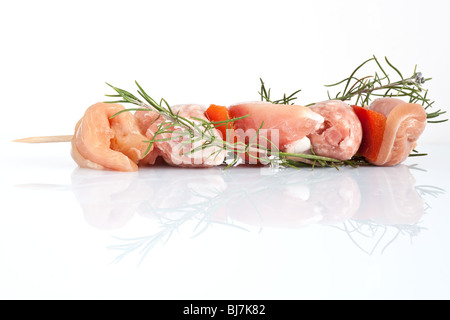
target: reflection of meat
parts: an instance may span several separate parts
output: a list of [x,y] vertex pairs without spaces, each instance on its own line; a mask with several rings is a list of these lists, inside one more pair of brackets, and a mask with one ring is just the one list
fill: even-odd
[[203,209],[207,208],[215,198],[219,196],[226,189],[226,185],[222,177],[221,171],[214,169],[186,169],[180,168],[175,172],[166,167],[162,167],[154,171],[147,177],[141,180],[141,186],[149,190],[153,197],[149,198],[143,197],[138,209],[138,213],[146,217],[161,216],[172,219],[182,218],[186,214],[201,214]]
[[203,169],[173,168],[163,165],[156,170],[144,169],[139,172],[125,175],[115,172],[77,169],[72,176],[72,189],[85,214],[86,219],[90,224],[100,228],[117,228],[122,226],[136,213],[149,218],[158,217],[176,227],[191,219],[198,219],[207,224],[217,222],[262,227],[289,228],[298,228],[316,224],[335,225],[348,219],[371,220],[381,224],[412,224],[418,222],[424,211],[422,199],[414,188],[414,180],[407,166],[383,167],[379,168],[362,167],[357,170],[344,167],[341,172],[331,168],[313,172],[309,171],[283,170],[279,172],[264,174],[263,170],[243,166],[224,171],[215,168]]
[[86,221],[91,225],[101,229],[113,229],[122,227],[137,213],[148,218],[163,217],[174,221],[192,218],[206,213],[208,208],[212,206],[211,217],[215,212],[214,202],[216,198],[220,202],[220,195],[226,188],[221,171],[213,168],[209,169],[187,169],[179,168],[172,170],[166,164],[156,170],[148,169],[143,169],[138,173],[121,174],[120,172],[79,169],[75,170],[72,175],[72,190],[83,211]]
[[333,225],[342,222],[352,217],[359,209],[361,198],[361,193],[358,185],[353,177],[344,173],[326,181],[316,183],[311,185],[311,195],[310,202],[314,203],[315,207],[319,209],[322,216],[320,224]]
[[261,227],[290,228],[297,228],[302,227],[316,223],[321,220],[321,214],[315,210],[314,205],[308,202],[309,192],[309,188],[305,185],[300,185],[277,189],[267,188],[253,190],[249,189],[243,194],[226,204],[226,210],[232,221],[238,221],[249,225]]
[[392,166],[401,163],[407,158],[414,148],[418,139],[424,130],[427,120],[427,115],[422,105],[410,103],[406,103],[396,98],[381,98],[373,101],[369,107],[370,109],[383,114],[387,117],[385,129],[381,146],[377,159],[371,163],[382,166]]
[[[239,191],[239,195],[227,201],[226,210],[233,221],[239,221],[250,225],[264,227],[298,228],[318,223],[323,224],[335,224],[350,218],[358,210],[360,199],[360,194],[358,186],[352,177],[346,174],[317,176],[311,172],[305,175],[290,171],[285,172],[271,176],[260,176],[248,177],[246,185],[235,186]],[[228,188],[234,188],[231,184]]]
[[[164,122],[164,119],[155,112],[151,111],[136,111],[135,116],[142,133],[148,136],[149,140],[153,138],[159,128],[164,128],[165,132],[157,134],[155,138],[154,146],[157,153],[151,155],[145,159],[141,164],[153,164],[158,155],[162,156],[165,162],[173,166],[186,167],[210,167],[222,164],[225,157],[225,152],[218,146],[210,146],[198,149],[206,141],[211,139],[199,135],[194,137],[195,142],[191,143],[192,136],[186,135],[188,133],[186,129],[180,126],[172,126],[170,122]],[[204,114],[206,107],[194,104],[187,104],[185,105],[176,105],[171,107],[174,113],[181,117],[188,118],[200,128],[202,128],[201,122],[192,118],[202,119],[208,121]],[[214,129],[210,132],[221,140],[219,131]],[[198,150],[194,152],[189,152],[193,150]]]
[[413,224],[418,222],[424,214],[424,205],[423,200],[414,188],[414,178],[411,174],[408,167],[404,165],[394,167],[377,168],[374,170],[370,170],[374,168],[361,168],[358,170],[364,170],[364,180],[360,181],[359,184],[361,191],[362,199],[360,208],[353,218],[359,220],[373,220],[379,223],[391,225],[400,224]]
[[137,180],[137,173],[123,174],[119,172],[78,169],[73,172],[71,179],[74,194],[83,211],[86,221],[91,225],[101,229],[115,229],[123,226],[132,218],[136,211],[139,203],[143,201],[143,197],[150,199],[153,197],[151,190],[140,190]]
[[147,148],[148,144],[144,142],[147,138],[141,134],[132,114],[125,112],[111,119],[110,118],[118,112],[124,110],[124,106],[117,104],[97,103],[88,108],[83,117],[78,123],[75,130],[75,134],[72,140],[72,156],[79,166],[96,169],[109,169],[121,171],[137,171],[137,162],[142,159]]
[[315,112],[323,116],[325,121],[317,131],[309,135],[314,152],[318,155],[330,157],[342,160],[348,160],[356,153],[360,145],[362,138],[362,130],[361,123],[351,107],[342,101],[336,100],[331,100],[318,103],[310,107]]

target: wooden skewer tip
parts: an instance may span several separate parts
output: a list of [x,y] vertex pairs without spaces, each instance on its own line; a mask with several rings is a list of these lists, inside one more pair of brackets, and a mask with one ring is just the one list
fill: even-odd
[[31,137],[13,140],[11,141],[13,142],[28,143],[42,143],[63,142],[70,142],[72,139],[73,135],[61,135],[57,136],[47,136]]

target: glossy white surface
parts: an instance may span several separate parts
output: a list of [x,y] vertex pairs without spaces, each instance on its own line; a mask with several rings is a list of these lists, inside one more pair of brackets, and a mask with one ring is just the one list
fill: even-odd
[[[259,99],[260,76],[276,99],[302,88],[297,102],[304,105],[327,99],[327,85],[345,79],[361,62],[375,55],[382,61],[385,56],[408,77],[416,66],[423,75],[434,79],[425,86],[436,110],[448,110],[448,75],[450,68],[450,41],[442,38],[450,29],[450,2],[441,0],[306,1],[278,0],[181,1],[103,0],[90,1],[26,0],[0,3],[0,81],[2,120],[0,127],[0,299],[29,298],[47,299],[56,298],[244,299],[299,298],[450,298],[449,165],[450,125],[429,125],[420,140],[420,151],[430,153],[429,157],[410,159],[404,164],[412,167],[309,170],[272,172],[255,168],[238,168],[225,172],[219,170],[147,169],[131,174],[78,170],[70,157],[68,144],[36,145],[12,144],[11,140],[30,136],[72,134],[73,128],[88,107],[113,93],[105,82],[136,93],[135,79],[156,99],[165,98],[171,105],[189,103],[228,105]],[[373,222],[357,222],[356,217],[373,218]],[[329,91],[333,96],[343,87]],[[390,76],[397,74],[386,67]]]
[[165,167],[146,168],[136,173],[105,172],[76,168],[68,153],[67,144],[28,145],[8,143],[3,146],[12,152],[1,162],[0,243],[0,299],[104,298],[109,299],[289,299],[330,298],[357,299],[450,298],[450,244],[448,198],[450,171],[445,161],[450,155],[449,146],[429,146],[419,149],[431,155],[409,159],[403,164],[392,168],[372,167],[329,169],[272,171],[268,168],[188,169]]

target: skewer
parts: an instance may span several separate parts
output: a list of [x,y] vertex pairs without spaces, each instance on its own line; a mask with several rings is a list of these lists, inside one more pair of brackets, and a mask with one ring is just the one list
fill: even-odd
[[73,135],[59,135],[57,136],[45,136],[31,137],[13,140],[13,142],[30,143],[42,143],[63,142],[70,142],[72,139]]

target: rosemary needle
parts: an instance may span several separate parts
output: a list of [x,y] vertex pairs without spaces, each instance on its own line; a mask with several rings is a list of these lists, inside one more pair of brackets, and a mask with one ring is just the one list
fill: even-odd
[[[343,89],[339,90],[333,98],[327,90],[328,99],[332,100],[351,101],[356,105],[366,106],[370,103],[373,97],[377,98],[386,97],[408,97],[410,103],[421,103],[426,111],[428,123],[441,123],[449,120],[439,118],[447,112],[440,109],[433,111],[429,111],[435,102],[430,100],[427,96],[429,91],[424,89],[423,85],[432,79],[423,77],[422,72],[417,72],[417,66],[414,67],[414,71],[410,77],[405,78],[398,68],[385,57],[385,63],[388,65],[383,68],[382,64],[374,55],[366,60],[355,68],[348,77],[329,85],[324,86],[328,88],[344,85]],[[316,164],[331,166],[344,165],[349,165],[355,167],[361,165],[371,165],[363,158],[355,155],[351,160],[341,161],[334,159],[321,159],[314,155],[311,157],[303,156],[304,159],[312,159],[312,167]],[[260,77],[261,87],[259,93],[261,100],[277,104],[289,104],[297,98],[294,96],[302,90],[298,90],[288,96],[284,95],[282,99],[272,99],[270,95],[271,89],[267,89],[263,80]],[[373,75],[358,76],[359,72],[363,70],[369,63],[374,63],[377,70]],[[425,153],[419,153],[414,150],[410,157],[428,155]],[[390,77],[387,70],[391,69],[398,78]],[[295,165],[295,161],[289,160],[288,165]],[[291,157],[293,155],[279,153],[287,157]],[[306,105],[307,107],[315,103],[311,103]]]
[[[184,144],[199,142],[200,136],[204,143],[188,152],[195,152],[210,147],[218,147],[226,151],[232,151],[236,154],[243,152],[249,157],[269,162],[273,166],[296,167],[308,164],[313,167],[317,165],[333,167],[344,165],[356,166],[369,164],[362,158],[357,156],[345,161],[315,155],[312,149],[312,154],[296,154],[279,152],[278,148],[269,148],[263,147],[256,143],[250,143],[246,145],[239,143],[231,143],[218,138],[214,133],[214,129],[218,126],[227,125],[239,119],[230,119],[225,121],[211,122],[201,119],[183,117],[174,112],[166,100],[161,99],[159,103],[146,93],[140,84],[136,81],[138,96],[127,91],[108,84],[111,88],[115,90],[116,94],[107,96],[121,99],[107,102],[131,103],[138,106],[138,108],[129,108],[120,112],[133,111],[152,110],[157,112],[166,121],[164,125],[160,125],[152,140],[148,141],[150,150],[153,143],[158,140],[157,135],[164,133],[170,133],[170,126],[181,126],[185,131],[182,135],[189,138]],[[418,72],[416,65],[413,74],[409,77],[405,78],[398,68],[385,57],[385,62],[388,66],[383,67],[382,63],[374,56],[361,63],[346,79],[325,86],[329,88],[345,85],[334,97],[327,91],[328,98],[337,100],[348,101],[355,99],[354,104],[365,106],[369,104],[373,97],[408,97],[410,103],[419,103],[426,108],[428,123],[441,123],[449,120],[439,118],[447,112],[441,109],[432,112],[428,110],[435,103],[428,98],[428,90],[423,89],[423,85],[431,79],[423,77],[422,73]],[[272,99],[271,90],[266,88],[264,81],[260,78],[261,89],[258,93],[261,100],[275,104],[292,104],[301,90],[297,90],[289,95],[285,94],[279,99]],[[370,63],[374,63],[377,70],[373,75],[358,76],[359,72]],[[228,163],[227,168],[241,162],[236,155],[233,161]],[[394,79],[386,70],[392,70],[398,79]],[[261,158],[253,155],[255,150],[265,156]],[[251,140],[255,140],[259,134],[259,128]],[[418,156],[427,155],[415,152],[410,156]],[[172,136],[173,140],[181,135]],[[268,140],[270,146],[274,145]]]
[[[446,111],[439,110],[432,112],[428,110],[435,103],[427,97],[429,91],[423,88],[424,84],[432,79],[430,78],[425,78],[421,72],[417,72],[417,66],[415,66],[412,74],[409,78],[404,78],[401,72],[385,57],[387,67],[383,68],[381,62],[374,56],[361,64],[351,73],[349,77],[330,85],[326,85],[326,87],[336,87],[346,82],[344,89],[340,91],[333,98],[328,91],[328,95],[330,99],[349,101],[356,98],[353,103],[357,105],[367,106],[375,96],[377,98],[384,97],[404,97],[409,98],[409,103],[418,103],[422,104],[427,112],[427,119],[434,119],[439,117],[446,113]],[[372,75],[367,75],[360,77],[356,76],[358,72],[372,62],[378,70]],[[388,66],[399,78],[394,80],[386,71]],[[428,120],[427,123],[439,123],[447,121],[449,119],[439,119],[435,120]]]
[[[234,153],[234,160],[227,167],[231,167],[241,162],[238,154],[244,153],[248,158],[252,158],[275,167],[282,166],[288,167],[292,165],[292,160],[287,158],[296,158],[315,161],[321,165],[335,167],[343,162],[336,159],[320,157],[313,154],[298,154],[294,153],[286,154],[280,153],[271,141],[267,141],[270,148],[251,142],[258,139],[263,123],[250,139],[250,143],[246,145],[241,142],[231,142],[218,138],[214,133],[216,125],[226,125],[240,119],[247,117],[248,115],[238,118],[231,119],[223,121],[212,122],[197,118],[189,118],[183,117],[173,111],[169,104],[166,100],[161,99],[159,103],[149,95],[136,80],[139,97],[123,89],[119,88],[107,83],[117,94],[105,96],[121,99],[113,101],[106,101],[109,103],[131,103],[139,107],[122,110],[111,117],[117,116],[120,112],[133,111],[152,110],[158,113],[167,122],[159,127],[152,140],[148,141],[149,145],[147,152],[151,149],[151,145],[158,140],[157,136],[163,133],[174,133],[177,131],[170,131],[170,127],[175,126],[183,127],[185,133],[183,134],[186,139],[183,143],[193,145],[201,139],[204,142],[199,146],[191,149],[186,153],[192,153],[212,147],[220,148],[224,151]],[[284,95],[282,99],[274,100],[270,100],[270,88],[268,92],[264,87],[264,83],[260,78],[261,84],[261,98],[273,103],[282,103],[287,104],[296,99],[295,95],[301,90],[298,90],[288,96]],[[178,130],[176,135],[172,135],[168,138],[164,138],[165,141],[180,138]],[[260,154],[263,156],[255,156],[255,154]]]

